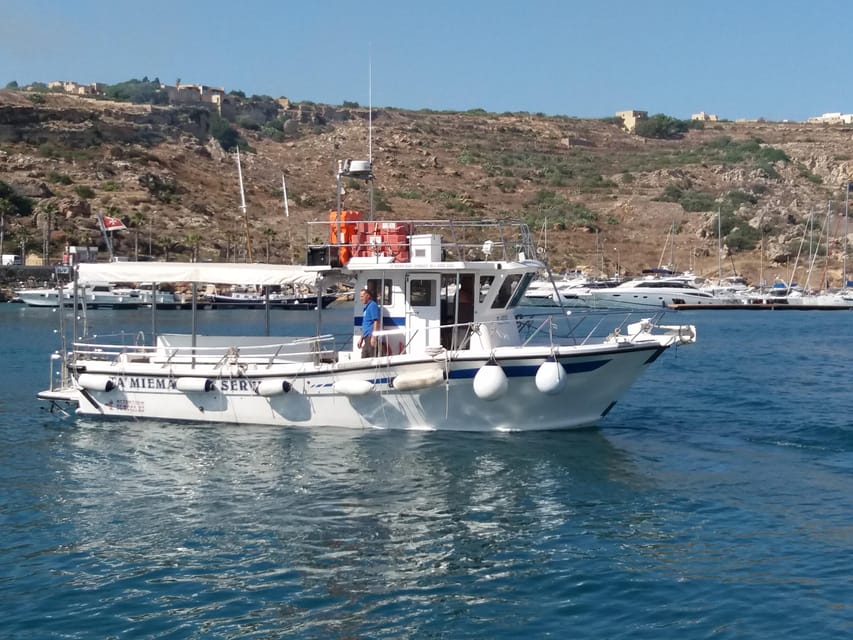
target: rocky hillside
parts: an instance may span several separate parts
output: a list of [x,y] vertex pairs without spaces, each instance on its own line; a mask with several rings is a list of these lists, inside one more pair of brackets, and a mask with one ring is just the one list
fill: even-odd
[[[372,136],[377,217],[391,218],[524,218],[555,269],[584,267],[593,271],[634,273],[663,264],[714,276],[718,273],[718,210],[725,247],[724,276],[735,270],[751,279],[789,277],[795,264],[802,266],[796,278],[804,283],[809,251],[821,253],[810,284],[817,287],[825,269],[831,281],[840,282],[845,181],[852,177],[850,127],[792,123],[708,123],[676,140],[654,140],[628,134],[616,122],[535,115],[373,110],[371,128],[366,110],[305,105],[260,109],[250,103],[231,126],[244,143],[241,158],[254,261],[301,262],[308,237],[306,220],[324,220],[335,206],[335,170],[338,159],[366,159]],[[212,135],[217,120],[205,108],[137,105],[63,95],[0,91],[0,190],[0,204],[6,208],[3,253],[19,253],[22,241],[32,259],[41,258],[49,224],[51,261],[59,260],[65,244],[102,244],[95,212],[122,218],[129,230],[114,234],[117,254],[152,254],[155,258],[217,260],[245,259],[246,245],[235,158]],[[367,210],[369,193],[362,182],[346,182],[344,208]],[[281,188],[282,173],[286,180],[290,217],[285,219]]]

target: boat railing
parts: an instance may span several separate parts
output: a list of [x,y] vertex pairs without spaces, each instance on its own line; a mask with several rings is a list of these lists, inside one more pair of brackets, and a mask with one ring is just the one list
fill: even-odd
[[308,221],[309,265],[312,261],[311,250],[336,247],[338,251],[345,250],[346,256],[341,258],[342,264],[352,257],[384,257],[400,262],[409,262],[419,249],[425,251],[429,261],[474,261],[536,259],[534,243],[527,224],[517,220],[393,220],[379,219],[375,220],[347,219],[339,221],[333,219],[328,221]]
[[323,345],[334,340],[334,335],[324,335],[292,339],[287,341],[271,342],[269,337],[250,341],[246,337],[224,336],[197,336],[204,344],[175,343],[182,340],[191,341],[191,336],[171,336],[167,339],[160,335],[156,345],[144,345],[112,344],[96,342],[74,342],[73,347],[73,360],[99,360],[125,363],[146,362],[168,366],[174,364],[205,364],[220,368],[228,364],[253,364],[269,367],[276,363],[305,362],[316,360],[324,361],[334,359],[334,350],[324,349]]
[[568,310],[563,313],[547,312],[516,313],[516,320],[525,346],[537,339],[545,339],[546,333],[548,342],[559,342],[563,344],[568,341],[577,345],[583,345],[611,334],[624,333],[629,325],[639,317],[649,318],[652,324],[657,324],[665,314],[665,310],[657,311],[650,315],[646,310],[585,309],[581,310]]

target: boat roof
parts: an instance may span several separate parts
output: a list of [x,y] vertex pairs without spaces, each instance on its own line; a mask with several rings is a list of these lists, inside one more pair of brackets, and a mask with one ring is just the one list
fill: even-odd
[[346,266],[346,270],[351,272],[362,271],[393,272],[391,271],[430,272],[447,272],[472,271],[487,272],[500,270],[513,272],[545,269],[545,264],[535,260],[507,261],[449,261],[427,262],[401,262],[377,261],[372,258],[351,258]]
[[[326,243],[310,246],[308,265],[294,265],[194,262],[139,262],[79,263],[77,277],[79,284],[111,282],[139,282],[162,283],[185,282],[266,286],[303,285],[311,287],[359,273],[430,272],[454,273],[462,271],[523,273],[546,268],[542,262],[526,257],[535,254],[527,227],[523,222],[508,220],[457,221],[453,220],[405,220],[399,221],[365,220],[362,213],[332,211],[329,222],[309,222],[309,237],[330,238]],[[341,221],[344,212],[348,221]],[[320,250],[316,257],[312,250]]]
[[156,283],[179,282],[214,283],[238,285],[243,284],[252,284],[261,286],[304,285],[313,286],[329,268],[308,267],[297,265],[256,264],[236,263],[191,263],[169,262],[112,262],[108,263],[79,263],[77,279],[80,284],[111,282],[147,282]]

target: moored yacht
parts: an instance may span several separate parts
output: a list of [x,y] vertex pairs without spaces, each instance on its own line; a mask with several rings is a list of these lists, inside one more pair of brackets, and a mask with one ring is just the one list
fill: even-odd
[[591,298],[596,308],[627,309],[647,309],[666,308],[673,305],[703,305],[710,306],[731,304],[734,300],[717,295],[713,291],[696,286],[690,282],[696,277],[689,275],[653,275],[625,281],[612,288],[591,290]]
[[[83,286],[77,286],[76,306],[92,309],[133,309],[150,306],[156,299],[157,305],[173,305],[177,302],[175,295],[165,291],[154,292],[151,287],[132,285],[120,285],[102,282],[93,282]],[[16,299],[30,307],[59,307],[61,299],[63,307],[72,307],[75,303],[74,283],[68,283],[62,286],[54,287],[25,288],[14,291]]]

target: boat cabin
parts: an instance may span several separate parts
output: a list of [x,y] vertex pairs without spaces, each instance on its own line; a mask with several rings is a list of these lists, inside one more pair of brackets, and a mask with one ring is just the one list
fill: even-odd
[[431,235],[426,241],[412,236],[411,251],[406,254],[407,261],[403,262],[393,256],[355,256],[348,259],[346,270],[353,275],[356,293],[354,304],[352,358],[360,358],[359,342],[364,309],[357,293],[364,289],[370,291],[381,311],[379,338],[383,339],[383,354],[419,353],[446,350],[489,350],[499,346],[519,344],[519,334],[513,311],[519,304],[528,286],[542,266],[538,261],[526,260],[522,253],[520,261],[476,260],[445,260],[449,253],[443,247],[440,235]]

